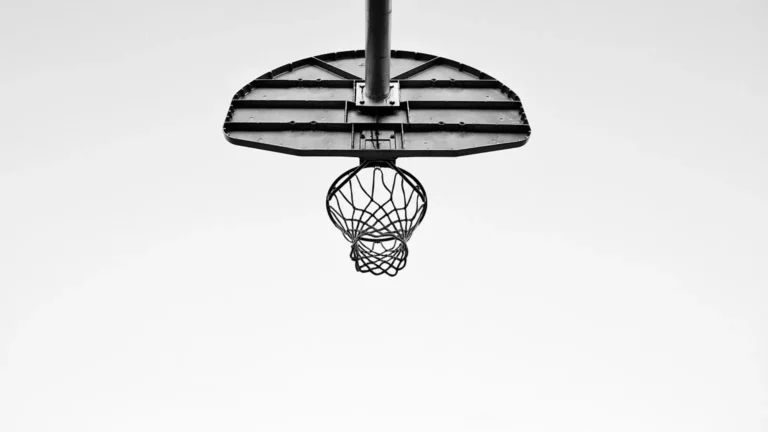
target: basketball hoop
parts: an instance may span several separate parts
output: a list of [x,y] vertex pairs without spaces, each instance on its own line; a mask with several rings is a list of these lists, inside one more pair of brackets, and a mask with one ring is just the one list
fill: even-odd
[[427,206],[426,192],[420,182],[411,174],[395,165],[394,161],[364,161],[359,166],[347,171],[337,178],[329,189],[326,201],[327,212],[332,222],[352,245],[350,257],[354,262],[358,271],[395,276],[406,264],[408,253],[407,243],[425,215]]
[[[332,52],[297,60],[264,73],[236,92],[226,115],[223,127],[226,140],[235,145],[299,156],[316,157],[350,157],[360,161],[360,165],[345,172],[331,186],[326,199],[327,214],[351,245],[350,256],[359,272],[394,276],[405,267],[409,252],[407,243],[426,213],[427,200],[424,188],[414,176],[394,164],[397,159],[425,157],[432,158],[455,157],[517,148],[527,144],[531,134],[531,127],[519,96],[499,80],[465,63],[426,53],[391,49],[392,0],[366,0],[366,50]],[[495,56],[506,55],[502,49],[493,50]]]

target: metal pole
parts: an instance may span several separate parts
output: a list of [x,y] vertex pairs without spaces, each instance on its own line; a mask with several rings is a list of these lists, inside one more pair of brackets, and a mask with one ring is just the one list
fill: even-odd
[[390,87],[390,24],[392,7],[391,0],[367,0],[366,11],[366,39],[365,62],[366,67],[365,76],[365,96],[371,100],[378,101],[386,99],[389,93]]

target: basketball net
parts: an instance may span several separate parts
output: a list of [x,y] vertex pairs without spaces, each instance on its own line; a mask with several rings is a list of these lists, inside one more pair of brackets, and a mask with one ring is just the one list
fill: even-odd
[[351,244],[350,258],[355,262],[356,271],[369,272],[376,275],[386,274],[393,277],[406,266],[408,254],[407,242],[424,217],[427,206],[426,192],[418,180],[411,174],[395,165],[394,161],[362,161],[359,166],[349,170],[339,176],[329,189],[326,202],[328,214],[334,224]]

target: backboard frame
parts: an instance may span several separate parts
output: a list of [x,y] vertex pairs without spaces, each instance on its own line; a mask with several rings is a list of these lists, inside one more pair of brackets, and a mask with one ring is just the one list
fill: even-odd
[[[224,123],[224,134],[228,142],[242,146],[300,156],[326,156],[353,157],[365,160],[389,160],[405,157],[454,157],[521,147],[530,139],[531,128],[519,97],[506,85],[473,67],[445,58],[418,52],[391,50],[392,60],[407,59],[417,65],[393,76],[390,81],[398,87],[396,104],[382,103],[365,106],[359,103],[357,88],[366,81],[360,75],[335,65],[347,60],[365,60],[365,50],[353,50],[326,54],[306,58],[269,71],[245,86],[235,94]],[[249,110],[262,113],[266,110],[324,110],[336,112],[335,121],[300,120],[284,119],[280,121],[250,117],[246,122],[241,114]],[[334,79],[284,79],[280,77],[309,66],[328,73]],[[457,121],[464,115],[468,117],[487,117],[490,112],[508,113],[498,121]],[[294,93],[304,95],[313,90],[320,95],[326,93],[334,97],[276,98],[266,95]],[[435,72],[437,78],[420,79],[440,67],[454,72],[465,79],[446,78]],[[427,112],[449,121],[419,119],[412,114]],[[472,93],[473,97],[462,100],[461,93]],[[372,141],[378,144],[375,149],[365,144]],[[421,93],[439,95],[433,100]],[[475,94],[488,94],[480,101]],[[257,98],[259,92],[265,93],[262,98]]]

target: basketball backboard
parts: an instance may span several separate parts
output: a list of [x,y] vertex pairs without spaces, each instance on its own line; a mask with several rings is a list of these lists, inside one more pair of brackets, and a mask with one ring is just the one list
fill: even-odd
[[300,60],[270,71],[251,82],[234,95],[224,126],[225,137],[232,144],[302,156],[342,156],[379,160],[407,157],[451,157],[519,147],[526,143],[531,132],[523,107],[517,95],[501,82],[470,66],[438,56],[408,51],[391,51],[391,81],[389,98],[379,101],[366,100],[364,93],[365,50],[355,50],[325,54]]

